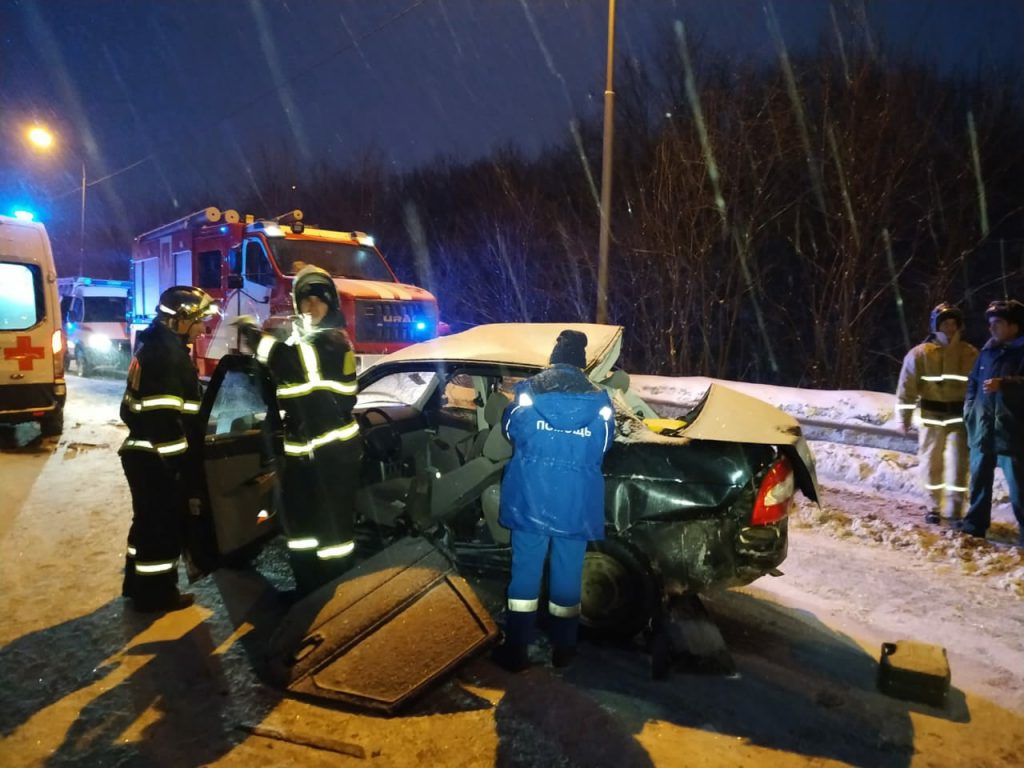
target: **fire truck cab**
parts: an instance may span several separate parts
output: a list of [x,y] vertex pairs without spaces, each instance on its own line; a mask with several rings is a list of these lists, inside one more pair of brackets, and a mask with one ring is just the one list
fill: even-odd
[[203,289],[220,303],[222,313],[196,342],[194,352],[201,376],[209,377],[222,355],[239,348],[238,332],[230,321],[241,315],[254,315],[266,328],[283,322],[294,313],[290,293],[294,275],[305,265],[316,265],[328,271],[334,279],[360,371],[385,354],[438,335],[438,310],[435,296],[421,288],[400,283],[371,238],[366,233],[325,230],[304,225],[302,211],[295,210],[270,220],[238,215],[235,211],[209,207],[136,237],[132,255],[134,309],[132,320],[133,336],[154,318],[160,293],[172,285],[192,285]]

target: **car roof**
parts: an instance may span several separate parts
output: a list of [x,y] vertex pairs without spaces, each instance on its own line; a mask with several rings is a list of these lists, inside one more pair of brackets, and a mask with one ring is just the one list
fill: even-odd
[[610,367],[618,357],[623,329],[619,326],[587,323],[502,323],[477,326],[462,332],[440,337],[406,347],[388,355],[377,362],[374,367],[397,363],[445,361],[452,362],[499,364],[514,367],[544,368],[548,366],[551,352],[560,333],[567,329],[584,333],[589,341],[586,348],[587,369]]

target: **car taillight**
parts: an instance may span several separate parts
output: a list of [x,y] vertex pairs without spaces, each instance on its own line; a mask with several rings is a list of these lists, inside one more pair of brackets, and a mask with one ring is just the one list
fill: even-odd
[[765,525],[777,522],[787,515],[795,493],[794,473],[788,459],[781,456],[771,467],[762,482],[756,499],[751,519],[751,525]]
[[62,330],[58,329],[53,332],[51,339],[51,347],[53,355],[53,371],[56,378],[63,378],[64,370],[64,339]]

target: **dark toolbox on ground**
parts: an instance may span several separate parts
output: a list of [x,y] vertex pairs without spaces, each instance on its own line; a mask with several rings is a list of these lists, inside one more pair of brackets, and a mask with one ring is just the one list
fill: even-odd
[[908,640],[882,644],[877,683],[879,691],[900,699],[917,701],[939,708],[946,706],[951,680],[950,669],[945,649],[939,646]]

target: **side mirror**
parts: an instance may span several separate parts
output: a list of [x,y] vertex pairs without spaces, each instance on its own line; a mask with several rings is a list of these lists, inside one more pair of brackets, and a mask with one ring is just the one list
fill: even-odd
[[234,290],[241,289],[244,283],[241,275],[237,274],[229,274],[227,280],[227,289]]

